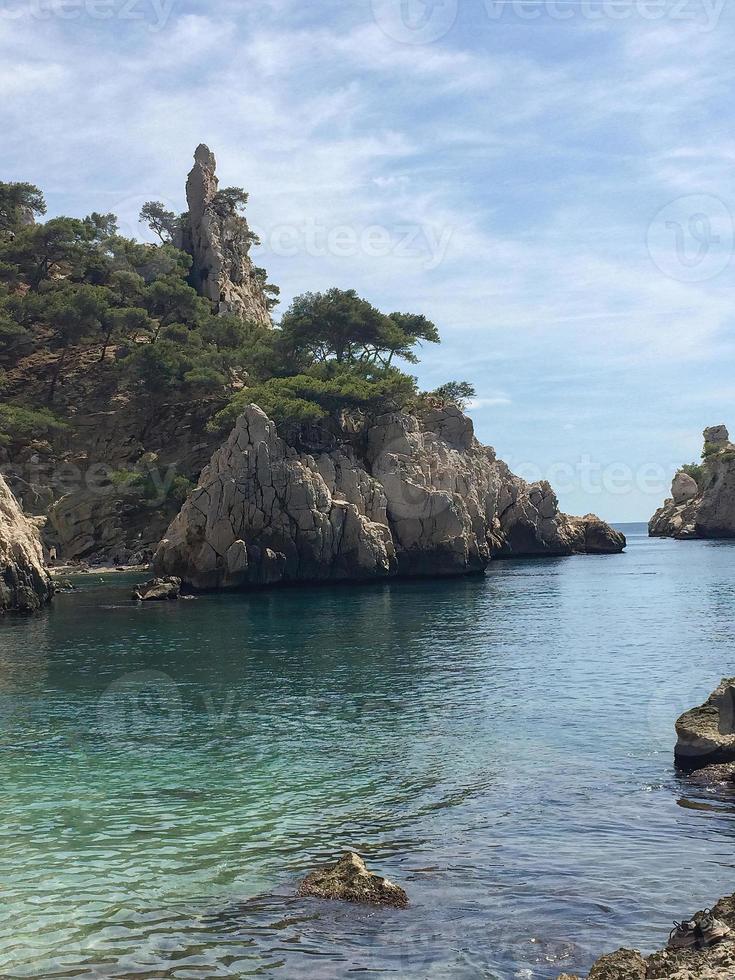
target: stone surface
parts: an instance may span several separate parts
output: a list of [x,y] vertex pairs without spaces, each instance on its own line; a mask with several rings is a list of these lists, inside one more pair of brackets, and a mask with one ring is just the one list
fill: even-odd
[[53,597],[53,584],[44,564],[38,529],[24,514],[4,479],[0,475],[0,615],[7,611],[32,612],[39,609]]
[[188,177],[186,188],[188,216],[176,244],[192,256],[191,280],[195,289],[214,303],[220,313],[232,313],[252,322],[268,326],[272,324],[262,280],[258,276],[249,254],[251,243],[250,231],[245,218],[218,205],[216,198],[218,187],[215,155],[202,143],[195,152],[195,163]]
[[333,865],[314,871],[301,882],[298,891],[299,897],[312,897],[324,899],[337,900],[403,909],[409,905],[408,897],[404,889],[385,878],[369,871],[361,857],[353,852],[348,852]]
[[707,786],[719,785],[728,786],[735,790],[735,762],[730,763],[722,763],[709,765],[691,772],[688,775],[689,782]]
[[695,538],[735,538],[735,445],[729,442],[728,432],[724,424],[704,429],[705,453],[702,463],[702,476],[695,481],[683,471],[677,472],[672,485],[672,496],[658,509],[649,522],[649,532],[651,536],[671,537],[684,540]]
[[646,962],[638,951],[626,949],[620,949],[615,952],[604,956],[594,965],[589,975],[589,980],[646,980]]
[[138,601],[144,602],[149,601],[171,601],[176,600],[180,597],[181,591],[181,580],[176,577],[171,576],[167,577],[157,577],[137,587],[132,594],[132,598]]
[[[587,980],[733,980],[735,976],[735,939],[728,938],[704,950],[693,949],[677,950],[662,949],[645,958],[635,950],[621,949],[598,960],[591,969]],[[721,899],[712,909],[715,916],[726,924],[735,932],[735,894]],[[561,974],[557,980],[580,980],[576,976]],[[674,913],[678,919],[684,917],[680,909]],[[693,909],[686,914],[693,914]]]
[[675,504],[679,504],[684,503],[698,495],[698,486],[695,480],[688,474],[683,471],[679,471],[675,476],[672,485],[672,497]]
[[724,424],[720,424],[705,429],[703,434],[704,436],[705,443],[718,444],[727,444],[729,441],[729,433],[727,428]]
[[724,678],[705,703],[684,713],[676,722],[677,742],[675,750],[676,763],[685,768],[697,768],[716,763],[735,762],[735,678]]
[[214,455],[159,546],[153,560],[156,573],[176,575],[195,589],[233,588],[277,582],[374,579],[400,575],[454,575],[483,571],[492,556],[565,555],[581,552],[622,551],[626,539],[593,516],[572,519],[558,512],[557,498],[548,483],[528,484],[513,475],[494,453],[475,439],[471,420],[455,407],[428,411],[421,418],[396,412],[365,423],[363,431],[343,432],[335,449],[313,454],[299,451],[279,436],[275,424],[254,404],[241,415],[227,441]]

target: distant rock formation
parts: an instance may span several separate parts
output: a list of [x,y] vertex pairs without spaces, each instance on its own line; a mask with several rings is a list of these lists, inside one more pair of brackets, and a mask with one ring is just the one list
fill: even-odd
[[698,768],[714,764],[735,762],[735,678],[724,678],[704,704],[686,712],[676,721],[677,740],[675,755],[677,764],[685,768]]
[[30,520],[26,518],[4,479],[0,475],[0,615],[7,611],[32,612],[39,609],[50,600],[53,594],[53,585],[44,564],[41,546],[37,529]]
[[559,513],[557,498],[548,483],[526,484],[475,439],[471,420],[457,408],[433,409],[418,417],[403,412],[381,416],[352,434],[345,431],[338,449],[313,454],[297,450],[278,435],[276,425],[254,404],[241,415],[227,441],[213,456],[158,548],[153,562],[156,575],[175,575],[195,589],[233,588],[278,582],[375,579],[403,575],[456,575],[483,571],[493,555],[507,557],[621,552],[626,538],[595,517],[571,518]]
[[195,164],[188,176],[186,191],[189,213],[185,215],[176,245],[192,256],[191,282],[195,289],[214,303],[220,313],[232,313],[252,322],[267,326],[272,324],[262,277],[258,274],[249,255],[252,239],[247,221],[225,202],[218,199],[218,182],[215,156],[206,145],[200,143],[195,152]]
[[696,479],[681,469],[675,476],[672,485],[672,495],[653,516],[649,523],[649,536],[670,537],[681,539],[704,538],[735,538],[735,446],[730,442],[727,428],[723,424],[704,429],[704,445],[703,460]]

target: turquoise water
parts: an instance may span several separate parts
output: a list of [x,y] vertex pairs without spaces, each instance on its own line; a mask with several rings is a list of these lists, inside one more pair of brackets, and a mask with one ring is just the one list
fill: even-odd
[[[544,978],[588,967],[596,956],[623,943],[652,950],[665,939],[672,919],[733,890],[733,803],[678,779],[672,768],[673,722],[682,709],[704,698],[722,675],[734,673],[735,543],[650,541],[635,527],[623,556],[496,563],[484,578],[205,597],[170,605],[140,607],[128,601],[129,579],[86,577],[76,594],[58,596],[54,609],[32,620],[9,620],[0,627],[0,969],[2,977],[145,978],[281,977]],[[298,876],[348,846],[362,851],[372,866],[405,885],[412,909],[380,911],[293,898]]]

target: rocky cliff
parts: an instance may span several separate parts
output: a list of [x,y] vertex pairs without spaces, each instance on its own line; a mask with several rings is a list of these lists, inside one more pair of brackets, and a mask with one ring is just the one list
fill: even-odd
[[7,611],[31,612],[38,609],[52,598],[53,591],[51,581],[43,563],[41,547],[36,527],[25,516],[2,476],[0,476],[0,615]]
[[372,579],[403,575],[452,575],[483,571],[493,556],[561,555],[623,551],[626,539],[593,515],[573,519],[559,513],[557,499],[548,483],[530,485],[512,475],[506,465],[475,439],[471,420],[457,408],[431,409],[420,417],[396,412],[345,430],[337,448],[314,454],[290,446],[278,433],[275,424],[254,404],[241,415],[227,441],[214,455],[157,550],[153,564],[157,574],[176,575],[195,589],[230,588],[277,582]]
[[702,465],[696,469],[696,478],[682,470],[675,475],[672,485],[672,495],[654,515],[649,523],[650,536],[671,537],[680,539],[695,538],[724,538],[735,537],[735,446],[730,442],[727,428],[722,424],[704,430],[704,448]]
[[219,198],[215,156],[206,145],[200,143],[195,152],[195,163],[188,176],[186,193],[189,210],[183,221],[177,245],[192,256],[191,283],[199,293],[213,302],[220,313],[231,313],[251,322],[271,326],[271,319],[266,296],[263,289],[264,281],[259,275],[249,256],[253,238],[246,220],[226,201]]

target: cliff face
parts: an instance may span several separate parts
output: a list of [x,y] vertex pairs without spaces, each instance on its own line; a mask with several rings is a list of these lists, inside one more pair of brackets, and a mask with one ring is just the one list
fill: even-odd
[[53,591],[51,581],[43,563],[41,546],[36,528],[24,515],[2,476],[0,476],[0,615],[7,611],[31,612],[38,609],[52,598]]
[[205,144],[200,144],[195,152],[195,164],[188,176],[186,193],[189,211],[177,245],[192,256],[192,285],[203,296],[215,303],[220,313],[231,313],[250,321],[268,326],[272,324],[263,285],[249,256],[252,239],[247,221],[217,198],[218,188],[215,156]]
[[672,537],[680,539],[695,538],[726,538],[735,537],[735,446],[729,440],[728,431],[724,425],[718,425],[704,430],[705,450],[700,472],[696,480],[683,471],[677,473],[672,484],[672,495],[654,515],[649,523],[650,536]]
[[471,421],[456,408],[429,411],[419,419],[404,412],[383,416],[332,451],[311,455],[289,445],[278,435],[275,424],[254,404],[242,414],[224,445],[217,450],[157,550],[154,561],[155,573],[175,575],[196,589],[231,588],[274,582],[375,579],[403,575],[464,574],[483,571],[492,556],[567,555],[577,552],[619,552],[625,547],[625,538],[594,517],[571,518],[559,513],[557,499],[548,483],[529,485],[512,475],[505,464],[475,439]]

